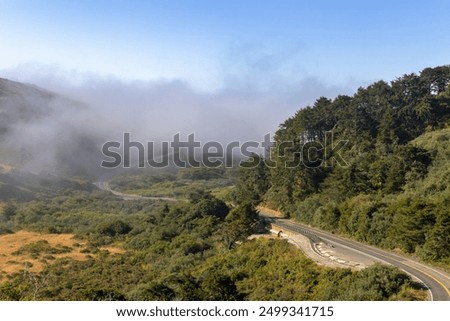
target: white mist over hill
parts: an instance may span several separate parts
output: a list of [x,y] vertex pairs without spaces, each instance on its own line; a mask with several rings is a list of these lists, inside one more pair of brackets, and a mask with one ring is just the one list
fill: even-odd
[[[234,141],[242,142],[249,141],[261,142],[266,134],[275,132],[280,122],[300,108],[313,102],[319,96],[335,97],[338,92],[350,92],[348,88],[327,86],[314,77],[291,80],[278,78],[258,80],[250,74],[228,77],[227,84],[224,88],[214,91],[198,91],[182,80],[128,81],[110,77],[71,73],[42,66],[27,66],[8,70],[4,72],[9,78],[33,84],[45,89],[9,82],[7,87],[21,88],[22,93],[17,95],[7,90],[3,92],[0,105],[3,122],[12,114],[16,115],[14,120],[6,122],[8,130],[3,133],[3,150],[14,148],[33,161],[26,161],[31,169],[50,169],[55,163],[62,160],[66,165],[93,168],[98,167],[102,144],[108,141],[122,141],[123,133],[130,133],[131,139],[140,143],[170,141],[178,132],[182,140],[193,133],[199,142],[216,141],[224,145]],[[3,158],[8,154],[3,152]]]

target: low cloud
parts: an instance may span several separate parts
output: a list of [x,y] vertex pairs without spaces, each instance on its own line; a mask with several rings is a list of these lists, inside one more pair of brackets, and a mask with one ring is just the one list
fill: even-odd
[[287,55],[258,55],[254,53],[234,65],[224,65],[224,87],[213,91],[200,91],[193,88],[187,82],[179,80],[127,81],[112,77],[105,77],[64,70],[58,67],[30,64],[0,71],[0,77],[27,83],[31,83],[54,92],[73,101],[82,103],[66,107],[68,100],[64,99],[52,101],[52,112],[48,115],[15,124],[13,134],[9,136],[9,143],[23,146],[37,159],[40,165],[51,164],[64,147],[69,148],[77,145],[84,139],[95,141],[97,145],[108,140],[120,140],[124,131],[131,133],[132,139],[143,142],[169,140],[177,133],[184,137],[191,133],[195,133],[197,139],[204,142],[213,140],[225,144],[231,141],[261,141],[266,133],[276,131],[280,123],[295,113],[300,108],[312,103],[321,96],[334,97],[339,94],[351,94],[354,89],[349,86],[335,86],[326,84],[316,77],[309,75],[301,76],[301,66],[295,74],[286,74],[287,65],[280,60],[292,61]]

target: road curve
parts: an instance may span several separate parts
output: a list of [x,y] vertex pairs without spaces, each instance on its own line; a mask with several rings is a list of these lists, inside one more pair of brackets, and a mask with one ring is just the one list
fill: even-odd
[[277,225],[291,232],[301,234],[313,239],[319,238],[328,243],[336,247],[341,246],[351,250],[360,255],[371,257],[386,263],[396,266],[402,270],[423,282],[429,289],[431,296],[431,300],[438,301],[450,301],[450,275],[438,269],[416,261],[404,256],[400,255],[341,237],[291,220],[272,216],[260,208],[260,215],[264,216],[268,221]]
[[92,183],[100,189],[111,193],[125,200],[152,200],[169,201],[173,202],[178,200],[174,198],[164,197],[154,197],[144,196],[132,194],[128,194],[112,190],[108,182],[106,181],[100,181],[98,182]]

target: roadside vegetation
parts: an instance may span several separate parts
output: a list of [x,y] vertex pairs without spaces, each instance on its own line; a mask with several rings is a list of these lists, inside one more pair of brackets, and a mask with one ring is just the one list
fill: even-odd
[[[286,241],[263,238],[248,240],[248,236],[261,231],[262,226],[255,207],[261,203],[282,211],[286,216],[368,243],[413,254],[423,259],[448,268],[450,261],[449,173],[450,67],[427,68],[419,75],[406,75],[390,83],[377,82],[366,88],[360,88],[354,96],[339,96],[333,100],[321,98],[312,106],[302,109],[280,126],[275,136],[276,142],[292,141],[297,143],[272,156],[269,166],[256,154],[239,169],[190,169],[125,173],[112,179],[109,186],[124,193],[179,198],[179,202],[143,199],[127,201],[98,189],[87,179],[25,173],[15,169],[0,172],[0,236],[13,236],[25,232],[42,234],[42,239],[20,243],[7,260],[17,260],[16,269],[0,274],[0,300],[425,300],[426,292],[407,275],[394,267],[377,264],[360,271],[319,266]],[[325,150],[333,148],[325,143],[323,134],[332,130],[336,140],[345,139],[349,144],[341,150],[346,166],[318,166],[317,159],[325,159]],[[317,144],[315,161],[288,169],[285,162],[295,162],[304,151],[297,148],[305,143]],[[49,235],[72,235],[75,243],[51,243]]]
[[[322,97],[317,100],[314,105],[301,109],[292,117],[286,120],[275,134],[276,146],[285,146],[279,150],[272,149],[271,157],[264,162],[257,156],[248,162],[248,169],[239,176],[233,193],[236,201],[258,203],[262,201],[269,207],[282,211],[284,215],[314,226],[351,237],[357,240],[386,248],[399,250],[450,270],[450,75],[450,66],[423,69],[420,74],[407,74],[389,83],[380,80],[365,88],[361,88],[352,96],[339,96],[332,100]],[[332,152],[339,141],[347,141],[346,146]],[[333,133],[333,140],[326,139],[326,132]],[[290,145],[282,142],[295,142]]]
[[[247,242],[247,237],[262,227],[253,204],[239,203],[232,207],[206,190],[190,193],[189,200],[176,203],[144,200],[126,201],[96,189],[84,182],[57,179],[45,190],[35,191],[32,184],[26,188],[36,192],[30,201],[9,200],[4,203],[0,218],[0,233],[14,237],[16,232],[26,230],[41,233],[41,239],[23,243],[10,255],[16,261],[15,270],[2,273],[0,280],[0,300],[7,300],[322,300],[423,300],[426,294],[406,275],[393,267],[375,266],[360,272],[318,266],[287,242],[277,239],[257,239]],[[44,238],[50,235],[70,235],[74,237],[73,243],[55,243]],[[40,178],[32,177],[31,182]]]

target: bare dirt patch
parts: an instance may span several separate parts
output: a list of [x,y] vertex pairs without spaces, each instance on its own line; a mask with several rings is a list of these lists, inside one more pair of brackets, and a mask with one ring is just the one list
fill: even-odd
[[267,207],[261,206],[257,206],[257,208],[256,208],[260,213],[262,216],[279,217],[281,218],[284,217],[282,213],[279,211],[271,209]]
[[[43,269],[45,265],[59,258],[68,258],[81,261],[93,256],[92,254],[84,253],[88,245],[86,241],[77,240],[73,234],[47,234],[25,231],[19,231],[13,234],[0,235],[0,282],[3,275],[11,274],[26,269],[32,272],[39,272]],[[108,251],[113,254],[121,254],[126,252],[122,249],[112,246],[99,249]]]

